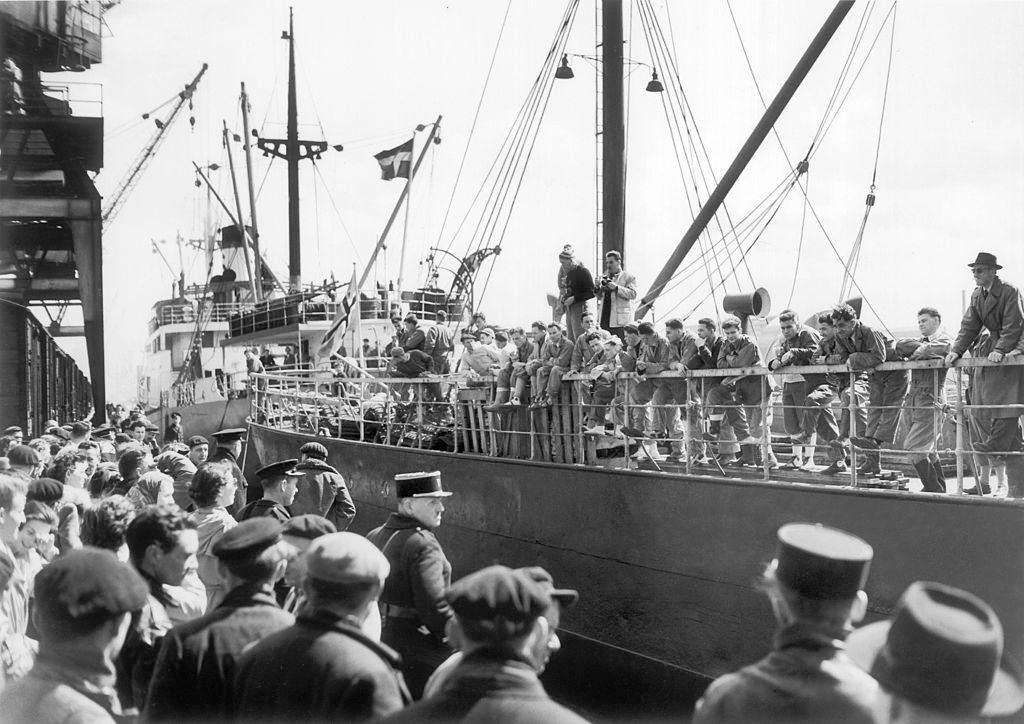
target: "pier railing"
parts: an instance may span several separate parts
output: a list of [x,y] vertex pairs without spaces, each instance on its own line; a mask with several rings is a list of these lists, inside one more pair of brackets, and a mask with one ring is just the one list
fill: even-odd
[[[1022,453],[1008,450],[975,451],[975,437],[996,410],[1024,415],[1024,400],[1002,406],[969,403],[970,377],[980,369],[1024,366],[1024,356],[1014,356],[997,363],[967,357],[948,368],[942,360],[885,363],[869,370],[852,370],[845,365],[687,370],[645,375],[623,372],[598,377],[598,372],[564,373],[557,398],[552,404],[534,405],[524,398],[520,405],[494,404],[497,377],[459,374],[415,377],[374,377],[355,368],[251,375],[252,419],[263,424],[307,433],[409,447],[572,464],[634,467],[733,477],[740,474],[714,463],[708,453],[756,445],[761,480],[795,480],[797,471],[777,471],[776,452],[783,457],[795,441],[771,427],[775,411],[808,411],[807,403],[785,404],[770,388],[781,388],[783,376],[826,376],[840,391],[825,406],[836,418],[840,442],[864,434],[865,415],[891,414],[904,422],[914,411],[931,413],[932,444],[912,450],[900,446],[900,432],[880,452],[883,462],[898,463],[912,454],[939,456],[941,462],[955,464],[946,489],[950,494],[964,493],[964,479],[984,464],[997,465]],[[910,396],[888,405],[870,404],[868,384],[873,374],[897,371],[916,377],[909,388],[929,389],[929,406],[913,406]],[[866,478],[856,471],[865,453],[847,442],[840,453],[849,457],[849,474],[833,476],[834,485],[906,489],[905,475]],[[728,436],[730,416],[742,409],[747,414],[752,436],[738,441]],[[761,394],[715,397],[711,391],[739,378],[738,386]],[[722,435],[714,440],[708,433],[709,406],[723,414]],[[668,460],[657,451],[658,444],[672,448]],[[805,482],[823,483],[822,475],[812,475]],[[814,438],[799,444],[815,446]]]

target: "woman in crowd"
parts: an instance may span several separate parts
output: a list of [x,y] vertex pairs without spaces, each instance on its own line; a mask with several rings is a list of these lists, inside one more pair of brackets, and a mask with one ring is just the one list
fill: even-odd
[[150,505],[161,505],[173,508],[177,507],[173,499],[174,487],[174,482],[172,477],[156,470],[151,470],[141,475],[129,490],[126,497],[137,513]]
[[218,558],[213,553],[213,547],[227,531],[236,526],[237,522],[227,510],[227,506],[233,504],[237,486],[230,467],[223,463],[205,463],[197,469],[188,492],[198,509],[192,514],[197,526],[200,541],[197,555],[199,576],[207,590],[207,611],[213,610],[227,593],[226,583],[218,571]]
[[129,556],[126,541],[126,530],[135,514],[135,509],[125,497],[120,495],[113,495],[93,503],[85,509],[82,524],[82,541],[84,545],[102,548],[116,553],[120,560],[127,563]]

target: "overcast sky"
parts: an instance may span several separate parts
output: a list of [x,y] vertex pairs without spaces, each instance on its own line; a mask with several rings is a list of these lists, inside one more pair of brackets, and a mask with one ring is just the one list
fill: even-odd
[[[864,317],[904,330],[924,304],[940,307],[955,330],[963,292],[972,286],[966,265],[980,249],[998,254],[1008,279],[1022,280],[1024,226],[1024,2],[904,2],[896,8],[892,64],[889,72],[890,4],[857,3],[776,127],[791,160],[802,158],[817,130],[862,21],[866,29],[847,83],[864,66],[810,162],[809,197],[829,239],[809,212],[799,192],[792,193],[750,253],[725,291],[767,287],[776,313],[788,302],[798,260],[793,306],[806,314],[837,301],[845,259],[856,237],[873,173],[886,75],[891,72],[877,168],[877,203],[866,226],[857,280],[871,305]],[[328,152],[316,167],[302,163],[304,279],[349,278],[353,261],[365,262],[401,189],[401,181],[382,182],[372,154],[408,139],[413,127],[443,114],[442,143],[431,151],[412,190],[405,285],[419,280],[420,261],[438,238],[450,199],[451,212],[441,244],[464,254],[469,239],[453,236],[540,68],[566,6],[554,0],[488,0],[337,2],[295,1],[301,138],[344,144],[344,153]],[[220,142],[221,120],[240,135],[239,81],[247,83],[254,127],[266,138],[285,135],[288,3],[265,0],[127,0],[108,13],[103,64],[72,80],[102,83],[107,133],[105,169],[96,182],[109,195],[154,128],[138,117],[171,96],[207,62],[210,66],[195,98],[195,129],[182,117],[104,240],[108,397],[116,402],[132,397],[152,302],[169,295],[173,276],[150,248],[150,240],[201,237],[206,193],[195,188],[191,162],[227,164]],[[543,296],[554,290],[558,250],[570,242],[594,271],[594,67],[574,57],[575,80],[557,82],[482,307],[498,324],[525,324],[548,315]],[[674,0],[653,4],[663,31],[673,45],[679,68],[658,68],[667,83],[678,75],[715,175],[721,176],[763,112],[727,3]],[[673,151],[661,96],[643,92],[650,70],[636,64],[630,77],[626,263],[644,293],[693,218]],[[831,9],[826,2],[735,0],[731,7],[762,93],[772,98]],[[287,204],[285,164],[257,157],[256,179],[264,182],[257,207],[261,240],[278,275],[287,278]],[[770,136],[726,202],[736,224],[788,173],[777,138]],[[672,290],[655,308],[656,317],[714,314],[703,272]],[[566,47],[569,53],[594,54],[594,10],[582,2]],[[626,54],[639,63],[652,63],[638,13],[627,1]],[[481,114],[458,187],[452,191],[478,103]],[[396,276],[400,233],[393,235],[387,258],[389,276]],[[199,258],[185,250],[189,281],[202,282]],[[212,176],[227,199],[231,191],[226,167]],[[501,37],[487,93],[480,98],[499,32]],[[237,166],[245,164],[238,144],[232,144]],[[176,267],[174,246],[164,245]]]

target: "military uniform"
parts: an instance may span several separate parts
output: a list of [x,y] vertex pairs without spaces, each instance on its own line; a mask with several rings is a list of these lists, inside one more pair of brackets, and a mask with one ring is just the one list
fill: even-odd
[[[446,624],[453,613],[443,596],[451,583],[451,566],[433,532],[414,518],[393,512],[383,525],[370,532],[367,538],[383,552],[390,565],[390,571],[380,598],[383,619],[382,642],[399,652],[403,660],[402,672],[414,698],[419,696],[431,672],[452,653],[444,641]],[[418,478],[396,479],[399,498],[429,495],[428,483],[418,483]],[[436,494],[440,494],[440,473],[436,477]],[[419,493],[414,490],[428,490]]]
[[263,499],[244,505],[234,516],[240,522],[257,517],[270,517],[282,523],[287,522],[291,517],[291,515],[286,507],[275,501]]
[[779,625],[772,652],[758,662],[714,681],[696,705],[693,724],[765,722],[805,723],[836,722],[869,724],[886,720],[879,709],[880,691],[877,682],[858,667],[846,652],[845,637],[852,628],[849,618],[839,621],[804,614],[801,618],[794,614],[800,605],[821,601],[856,601],[864,589],[873,552],[870,544],[844,531],[815,524],[786,524],[779,529],[777,555],[769,570],[768,585]]

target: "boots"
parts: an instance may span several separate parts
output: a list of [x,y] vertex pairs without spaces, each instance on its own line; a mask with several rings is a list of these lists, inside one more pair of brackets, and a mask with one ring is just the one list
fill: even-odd
[[939,489],[938,492],[945,493],[947,492],[945,477],[942,469],[941,462],[937,460],[932,460],[931,464],[934,474],[934,478],[936,485]]
[[945,489],[944,484],[940,490],[935,475],[935,471],[930,460],[924,459],[913,464],[922,483],[922,492],[933,493],[944,493]]
[[858,476],[874,476],[880,473],[880,452],[876,449],[874,450],[866,450],[862,452],[864,462],[857,470]]
[[740,467],[748,465],[756,465],[756,446],[748,445],[741,445],[741,456],[733,463],[730,464],[736,467]]

